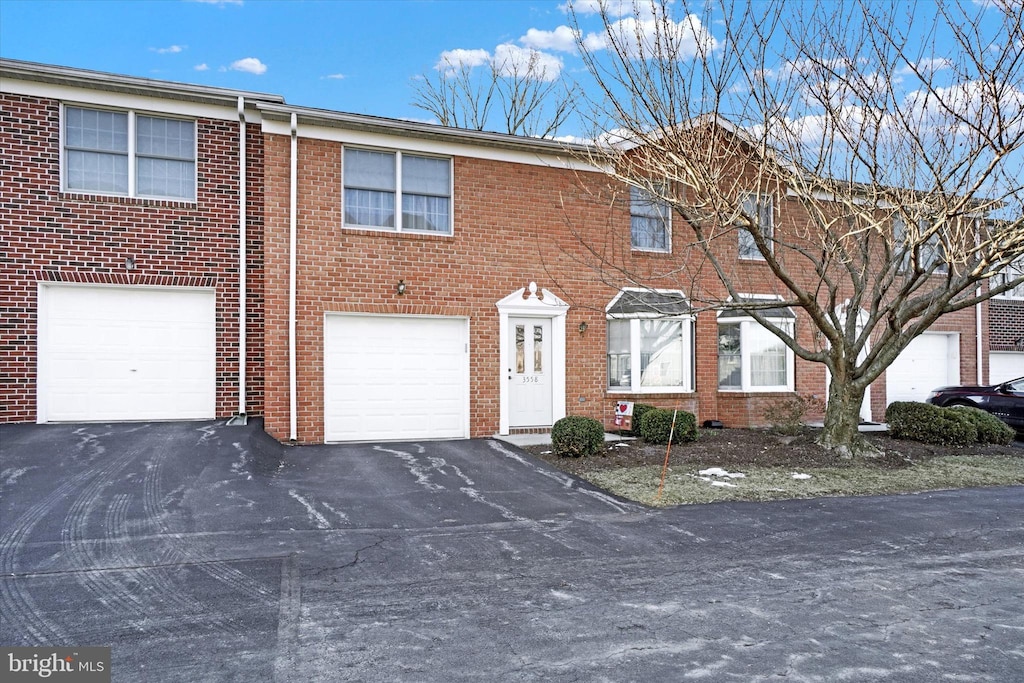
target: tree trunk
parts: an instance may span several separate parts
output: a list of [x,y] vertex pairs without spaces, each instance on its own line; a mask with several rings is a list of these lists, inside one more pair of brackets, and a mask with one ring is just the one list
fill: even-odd
[[865,457],[877,457],[881,452],[868,442],[859,431],[860,417],[860,410],[864,396],[864,388],[857,388],[847,381],[838,381],[834,376],[830,383],[828,400],[826,408],[824,427],[817,440],[819,444],[842,458]]

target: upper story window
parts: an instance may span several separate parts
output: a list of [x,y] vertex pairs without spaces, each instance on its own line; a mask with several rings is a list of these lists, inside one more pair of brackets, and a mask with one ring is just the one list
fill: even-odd
[[633,249],[649,251],[670,252],[670,209],[667,203],[656,198],[646,191],[636,187],[630,187],[631,237],[631,245]]
[[117,111],[65,106],[64,112],[63,147],[64,153],[63,190],[138,197],[194,200],[196,196],[196,129],[194,121],[152,116],[130,111]]
[[[773,213],[773,201],[771,196],[749,192],[741,195],[741,209],[743,214],[756,222],[754,228],[759,230],[770,245],[774,234]],[[747,228],[743,227],[738,230],[739,240],[739,258],[749,260],[764,260],[764,256],[758,248],[753,235]]]
[[608,384],[610,391],[638,393],[676,393],[693,391],[693,347],[694,319],[684,295],[677,291],[628,290],[621,291],[607,308],[607,342]]
[[938,274],[948,273],[948,267],[945,256],[945,250],[938,233],[933,234],[924,242],[920,244],[920,236],[928,232],[931,224],[925,219],[918,220],[918,236],[908,236],[903,216],[896,215],[893,220],[893,228],[894,250],[904,250],[900,267],[900,272],[909,272],[915,270],[927,271],[934,266],[933,273]]
[[344,226],[392,230],[402,232],[418,232],[452,234],[451,207],[451,159],[415,155],[408,153],[346,148],[344,152]]
[[[993,285],[1001,285],[1018,278],[1024,275],[1024,257],[1007,267],[993,278]],[[996,296],[999,298],[1024,300],[1024,282],[1011,289]]]
[[[794,391],[794,354],[777,336],[745,313],[733,310],[721,312],[718,317],[718,370],[720,390],[756,392],[761,391]],[[788,308],[780,307],[776,309],[767,309],[762,312],[768,320],[792,336],[794,328],[795,316]]]

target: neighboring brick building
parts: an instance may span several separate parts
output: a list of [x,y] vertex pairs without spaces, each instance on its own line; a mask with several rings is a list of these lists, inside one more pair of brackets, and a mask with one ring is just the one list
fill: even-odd
[[[799,361],[747,319],[690,310],[678,280],[660,276],[685,247],[670,229],[640,234],[630,226],[659,225],[659,218],[574,149],[559,143],[290,106],[277,96],[175,84],[1,60],[0,305],[0,421],[175,419],[263,414],[267,431],[277,438],[302,442],[473,437],[545,429],[568,412],[611,420],[614,402],[624,399],[682,408],[732,426],[759,424],[765,404],[795,392],[823,396],[827,380],[821,367]],[[887,401],[921,389],[905,383],[939,367],[944,382],[974,381],[986,355],[987,306],[945,317],[901,356],[904,365],[872,385],[870,414],[880,419]],[[642,274],[655,291],[619,291],[595,265],[595,248],[617,265]],[[764,266],[737,255],[753,296],[772,292]],[[779,309],[779,320],[810,342],[812,328],[793,311]],[[796,203],[779,200],[778,230],[795,218]],[[761,375],[751,375],[751,347],[761,349]]]
[[[1013,379],[1024,376],[1024,284],[995,297],[990,302],[990,381],[994,383]],[[1017,277],[1024,269],[1024,262],[1007,270],[1003,276]]]

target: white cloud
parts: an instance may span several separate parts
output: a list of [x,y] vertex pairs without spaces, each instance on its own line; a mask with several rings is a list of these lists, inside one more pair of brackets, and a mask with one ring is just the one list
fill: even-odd
[[172,45],[164,48],[150,48],[150,50],[159,54],[174,54],[183,52],[188,46]]
[[661,3],[654,0],[569,0],[565,3],[558,6],[563,13],[573,12],[578,15],[590,15],[599,14],[603,8],[607,15],[613,17],[638,16],[642,18],[648,18],[656,15]]
[[200,71],[209,71],[209,67],[206,63],[202,63],[195,66],[193,70]]
[[718,43],[705,27],[698,16],[691,13],[677,23],[666,17],[636,20],[633,16],[608,25],[604,32],[588,34],[583,43],[588,50],[595,51],[608,48],[615,45],[629,57],[685,59],[717,49]]
[[219,6],[234,5],[239,6],[243,5],[243,0],[191,0],[191,1],[203,4],[210,4]]
[[552,31],[547,31],[531,28],[518,40],[523,44],[529,47],[541,50],[553,50],[567,52],[573,52],[576,46],[577,31],[563,24]]
[[489,52],[483,49],[455,49],[442,52],[438,61],[434,68],[439,71],[443,71],[449,74],[463,68],[474,68],[488,63],[490,56]]
[[337,73],[333,74],[329,74],[321,78],[327,79],[334,80],[344,80],[347,76],[341,73]]
[[942,70],[949,69],[952,65],[951,61],[945,58],[924,58],[912,67],[909,65],[903,67],[896,72],[900,75],[913,75],[915,70],[926,78],[932,74]]
[[503,76],[516,76],[532,78],[544,81],[551,81],[557,79],[561,72],[563,63],[558,57],[529,48],[523,48],[510,43],[497,46],[493,60],[493,67],[496,73]]
[[267,70],[267,66],[261,62],[258,58],[252,57],[247,57],[233,62],[230,67],[231,70],[239,71],[256,75],[263,75]]

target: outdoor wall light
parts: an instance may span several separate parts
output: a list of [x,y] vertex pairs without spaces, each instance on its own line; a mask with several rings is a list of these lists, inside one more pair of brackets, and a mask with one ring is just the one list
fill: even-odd
[[404,295],[406,291],[406,285],[404,279],[400,279],[397,285],[396,290],[398,295]]
[[586,321],[582,321],[584,322],[580,322],[578,329],[581,336],[585,333],[588,328],[588,325]]
[[134,257],[127,257],[125,264],[126,269],[130,271],[136,269],[136,263]]

